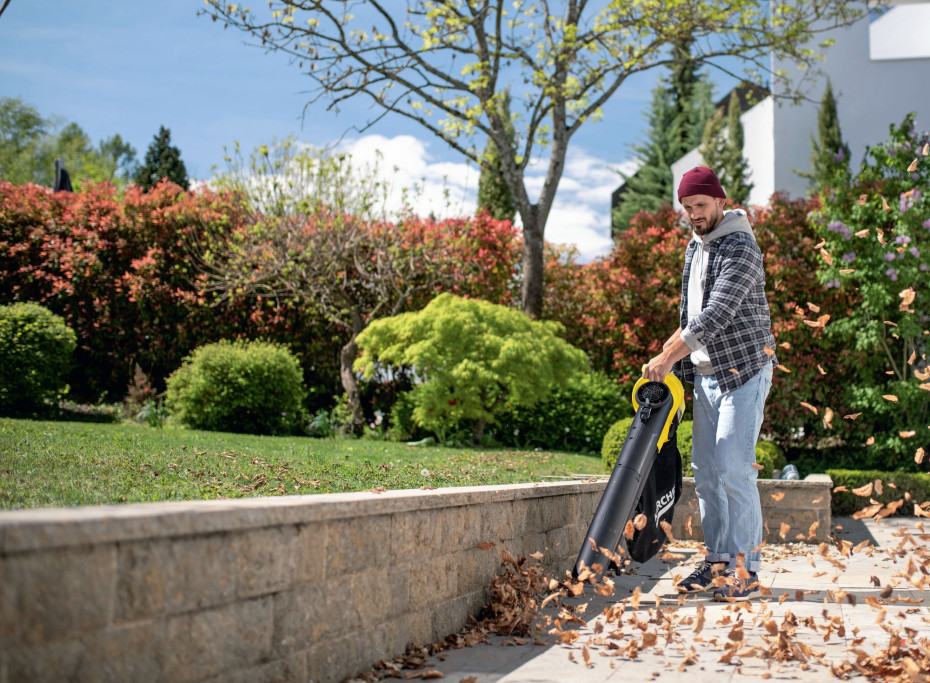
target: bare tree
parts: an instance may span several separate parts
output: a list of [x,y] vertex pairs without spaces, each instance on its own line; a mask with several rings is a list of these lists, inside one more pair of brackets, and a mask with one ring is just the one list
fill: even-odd
[[[483,166],[489,165],[481,150],[490,138],[500,153],[500,168],[513,194],[524,230],[522,309],[533,318],[542,316],[544,231],[563,171],[568,143],[582,125],[601,116],[601,109],[631,75],[681,60],[671,48],[686,36],[694,39],[689,59],[730,73],[738,60],[742,79],[762,85],[787,79],[783,73],[771,73],[772,57],[814,67],[828,41],[816,45],[817,35],[858,18],[865,4],[836,0],[815,0],[763,3],[751,0],[697,1],[638,0],[538,2],[491,0],[357,0],[269,0],[266,10],[255,10],[224,0],[209,0],[206,12],[215,20],[251,34],[265,50],[284,52],[315,84],[309,103],[327,97],[331,109],[354,97],[369,101],[375,112],[358,130],[365,130],[389,112],[414,120],[460,153]],[[548,150],[548,166],[541,189],[533,198],[524,178],[531,160]],[[515,139],[511,139],[503,100],[508,86],[513,98]],[[784,83],[779,92],[797,95],[797,83]]]

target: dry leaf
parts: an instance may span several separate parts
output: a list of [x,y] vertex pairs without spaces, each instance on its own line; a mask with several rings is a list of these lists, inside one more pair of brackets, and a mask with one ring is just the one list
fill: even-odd
[[764,467],[764,466],[758,463],[752,463],[752,465],[751,465],[755,470],[760,471],[765,468]]
[[689,536],[693,536],[692,521],[692,516],[689,515],[686,521],[685,527],[686,531]]
[[899,400],[897,396],[889,394],[883,396],[884,399],[895,403]]
[[771,494],[771,498],[777,502],[782,500],[785,496],[785,492],[776,492]]
[[633,518],[633,527],[637,530],[641,530],[645,527],[648,522],[647,517],[642,513]]
[[828,266],[833,266],[833,261],[832,257],[825,249],[821,248],[819,252],[824,259]]
[[899,431],[899,436],[902,438],[910,438],[916,435],[916,431],[912,430],[901,430],[903,431]]
[[919,447],[916,452],[914,458],[916,464],[921,464],[925,457],[925,452],[923,447]]
[[776,364],[776,368],[784,372],[789,373],[792,371],[780,363],[777,366]]
[[840,269],[838,272],[841,274],[850,274],[855,272],[855,269],[847,268],[843,269]]
[[495,547],[496,544],[492,542],[479,542],[477,545],[478,549],[485,550]]
[[868,228],[857,231],[855,234],[856,237],[863,237],[867,236],[869,232]]
[[785,539],[787,534],[790,530],[791,526],[785,523],[783,521],[780,526],[780,530],[779,534],[780,538]]
[[819,411],[818,408],[806,402],[800,402],[800,405],[806,408],[815,414],[815,415],[819,415]]
[[890,211],[890,207],[888,203],[886,198],[882,195],[882,210],[886,212]]
[[778,345],[787,350],[791,350],[791,344],[786,341],[781,343]]
[[834,416],[834,412],[831,408],[827,407],[824,412],[823,423],[826,429],[832,429],[832,420]]
[[902,300],[901,304],[899,306],[899,310],[906,311],[915,300],[916,293],[912,286],[901,291],[898,295]]
[[848,419],[853,420],[857,419],[858,417],[862,415],[861,411],[860,413],[849,414],[844,416],[844,419]]
[[827,373],[822,367],[820,364],[817,364],[818,371],[819,371],[822,376],[827,374]]
[[821,309],[820,306],[816,305],[811,302],[807,302],[807,306],[811,311],[815,313],[819,313]]
[[872,495],[873,489],[873,483],[869,481],[869,483],[860,487],[853,489],[852,492],[855,495],[863,497],[868,497]]
[[908,166],[907,170],[910,174],[916,171],[918,167],[918,159],[916,156],[915,158],[909,166]]
[[930,156],[930,143],[926,143],[923,148],[921,152],[923,156]]
[[858,203],[861,207],[862,206],[866,204],[868,199],[868,195],[866,194],[862,194],[859,196]]
[[775,351],[771,347],[766,345],[763,350],[766,355],[770,356],[774,355]]

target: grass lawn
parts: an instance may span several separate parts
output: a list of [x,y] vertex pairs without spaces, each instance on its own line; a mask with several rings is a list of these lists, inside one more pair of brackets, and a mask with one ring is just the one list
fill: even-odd
[[381,487],[392,489],[531,482],[546,477],[566,477],[572,474],[595,474],[601,471],[600,458],[573,454],[412,446],[387,441],[298,437],[271,437],[188,430],[174,427],[154,428],[133,423],[117,424],[23,420],[0,418],[0,509],[274,495],[361,491]]

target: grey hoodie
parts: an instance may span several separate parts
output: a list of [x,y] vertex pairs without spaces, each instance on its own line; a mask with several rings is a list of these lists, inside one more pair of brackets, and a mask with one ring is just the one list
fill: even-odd
[[[692,242],[696,243],[696,249],[692,258],[688,287],[688,317],[689,323],[701,314],[710,243],[735,232],[746,232],[755,239],[752,229],[745,212],[740,210],[725,211],[722,219],[712,232],[702,238],[695,233],[692,238]],[[689,331],[686,327],[681,334],[682,338],[692,350],[690,357],[696,375],[713,374],[714,371],[706,347],[695,339],[693,334],[689,336]]]

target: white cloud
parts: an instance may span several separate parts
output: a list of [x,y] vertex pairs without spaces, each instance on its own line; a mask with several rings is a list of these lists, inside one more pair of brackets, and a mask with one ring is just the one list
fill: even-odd
[[[352,154],[353,163],[359,167],[376,164],[391,188],[388,211],[395,212],[403,208],[405,201],[419,215],[435,214],[440,217],[468,215],[474,212],[477,202],[478,168],[472,163],[441,160],[430,153],[431,143],[409,135],[394,136],[368,135],[340,143],[338,150]],[[627,161],[617,163],[597,156],[576,146],[568,151],[563,176],[546,226],[546,238],[549,242],[575,244],[583,261],[607,254],[612,246],[610,234],[610,195],[622,180],[617,172],[618,168],[629,173],[635,170],[635,163]],[[530,164],[525,182],[532,199],[539,194],[545,180],[546,161],[540,160]]]

